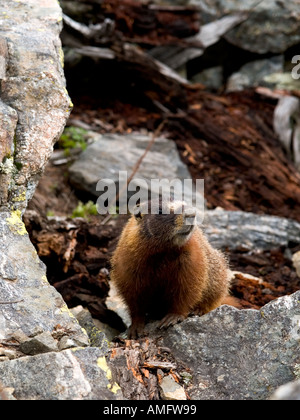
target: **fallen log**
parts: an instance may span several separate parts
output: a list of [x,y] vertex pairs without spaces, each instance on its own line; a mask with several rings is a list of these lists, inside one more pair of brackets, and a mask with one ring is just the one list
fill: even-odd
[[[289,159],[273,130],[273,115],[276,103],[250,91],[220,97],[203,92],[193,93],[190,98],[194,105],[199,105],[201,109],[192,109],[184,119],[170,121],[168,128],[172,130],[183,158],[187,163],[194,178],[205,178],[206,197],[211,207],[219,206],[231,210],[241,209],[247,211],[277,215],[300,220],[299,210],[300,202],[300,175],[293,164]],[[188,159],[190,155],[185,146],[186,142],[194,153],[193,160]]]
[[100,29],[101,23],[108,19],[114,22],[116,30],[125,42],[129,40],[133,43],[139,43],[149,45],[157,45],[174,43],[181,39],[195,35],[199,32],[200,26],[200,16],[198,10],[195,6],[184,6],[160,5],[132,0],[114,0],[94,1],[88,0],[84,1],[64,0],[62,3],[65,13],[76,20],[80,19],[81,21],[90,23],[90,25],[94,25],[93,29]]

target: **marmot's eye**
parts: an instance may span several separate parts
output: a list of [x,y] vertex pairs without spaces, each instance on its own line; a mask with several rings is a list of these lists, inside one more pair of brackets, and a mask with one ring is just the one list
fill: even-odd
[[142,219],[142,215],[141,210],[140,208],[136,208],[134,214],[135,218],[138,219]]

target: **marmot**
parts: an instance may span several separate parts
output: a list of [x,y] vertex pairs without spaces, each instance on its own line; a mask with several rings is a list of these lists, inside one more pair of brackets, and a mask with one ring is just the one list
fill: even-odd
[[[129,308],[132,320],[132,324],[129,330],[128,338],[136,338],[142,334],[147,317],[161,320],[159,328],[167,327],[183,320],[191,313],[204,314],[218,307],[229,294],[230,273],[226,259],[221,252],[212,248],[207,239],[196,224],[196,214],[195,209],[186,207],[183,203],[174,203],[164,204],[160,202],[158,214],[149,214],[151,202],[139,206],[137,212],[129,220],[122,233],[112,259],[111,279],[115,283],[117,290]],[[182,207],[182,214],[178,214],[178,205]],[[170,210],[170,214],[165,214],[167,205]],[[145,205],[149,211],[145,212]]]

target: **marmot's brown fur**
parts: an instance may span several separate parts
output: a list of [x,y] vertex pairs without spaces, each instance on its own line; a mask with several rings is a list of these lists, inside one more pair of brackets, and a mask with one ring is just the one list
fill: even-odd
[[141,205],[137,214],[131,217],[124,229],[112,259],[112,268],[111,277],[118,291],[129,308],[132,320],[132,324],[129,330],[128,338],[136,338],[142,334],[146,320],[146,316],[152,319],[161,319],[160,327],[166,327],[174,324],[184,319],[191,313],[204,314],[218,307],[228,295],[230,277],[227,262],[222,253],[212,248],[204,235],[195,222],[195,211],[190,208],[183,208],[182,214],[175,214],[178,203],[169,205],[170,214],[164,214],[167,206],[160,204],[159,214],[143,214],[143,205]]

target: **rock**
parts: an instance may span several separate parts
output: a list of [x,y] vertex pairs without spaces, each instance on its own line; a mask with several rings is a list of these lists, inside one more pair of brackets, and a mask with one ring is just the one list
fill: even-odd
[[[100,194],[96,189],[98,181],[102,179],[109,179],[116,184],[118,190],[120,182],[119,173],[123,171],[127,172],[127,180],[133,171],[135,165],[142,156],[151,140],[148,136],[136,134],[126,135],[121,135],[108,134],[104,135],[99,135],[97,140],[84,151],[76,162],[69,169],[71,183],[78,189],[86,191],[98,198]],[[180,159],[175,143],[171,140],[163,138],[157,138],[154,144],[143,160],[131,183],[133,190],[128,190],[128,197],[132,196],[137,186],[137,179],[145,180],[148,189],[151,190],[150,180],[154,179],[179,180],[192,179],[186,166]],[[193,192],[189,187],[185,197],[190,198]],[[203,203],[203,196],[197,193],[197,201]],[[148,191],[142,185],[141,191]],[[126,191],[126,178],[125,180],[125,193]],[[164,187],[162,191],[167,191]]]
[[76,307],[71,310],[76,317],[78,321],[82,328],[87,332],[91,345],[91,346],[98,347],[102,348],[103,346],[107,346],[107,342],[112,340],[116,336],[120,333],[110,328],[109,326],[101,323],[98,324],[97,320],[93,320],[91,313],[86,309],[81,306]]
[[227,92],[243,90],[246,88],[259,86],[260,85],[265,85],[264,81],[266,77],[276,72],[283,71],[284,63],[284,55],[280,55],[268,59],[258,60],[250,62],[241,67],[241,69],[237,72],[232,74],[229,78],[227,82]]
[[[203,55],[205,49],[217,43],[225,34],[245,20],[245,16],[241,13],[230,16],[225,16],[218,20],[206,24],[202,26],[198,34],[194,36],[185,39],[186,43],[191,43],[190,47],[187,46],[183,47],[179,45],[164,45],[153,48],[150,52],[150,55],[173,69],[180,70],[187,62]],[[212,71],[209,75],[210,80],[213,80],[214,86],[218,83],[220,83],[220,69],[217,69],[218,74],[213,76]],[[197,48],[194,44],[198,44]]]
[[19,343],[25,346],[26,336],[33,337],[38,333],[49,341],[57,331],[58,325],[67,337],[88,346],[88,338],[75,319],[71,317],[66,305],[57,291],[47,283],[45,265],[40,261],[34,248],[30,241],[21,218],[28,201],[32,196],[39,178],[52,151],[54,143],[62,131],[71,109],[71,103],[66,91],[62,65],[62,51],[59,36],[62,26],[62,13],[57,1],[31,0],[8,0],[0,2],[0,117],[1,121],[0,136],[0,181],[1,185],[0,200],[0,339],[7,343],[17,332],[20,339]]
[[298,251],[298,252],[294,254],[292,258],[293,264],[296,270],[298,276],[300,277],[300,251]]
[[300,116],[299,118],[300,110],[300,101],[298,98],[291,96],[282,96],[279,100],[274,113],[274,117],[273,122],[274,130],[289,156],[293,159],[296,165],[300,167]]
[[162,380],[160,384],[161,396],[163,400],[187,400],[186,395],[184,390],[183,387],[176,383],[172,375],[166,375]]
[[199,83],[203,84],[206,88],[215,90],[219,90],[223,85],[223,67],[221,66],[215,66],[217,67],[212,67],[205,70],[195,75],[191,79],[193,83]]
[[12,388],[4,388],[0,381],[0,401],[3,400],[16,400],[13,396],[14,389]]
[[11,181],[11,175],[14,169],[13,160],[11,156],[13,154],[14,146],[14,138],[17,121],[18,117],[17,112],[13,109],[4,104],[0,97],[0,116],[1,120],[0,135],[0,180],[1,184],[0,201],[0,208],[6,205],[8,201],[9,190]]
[[8,51],[7,44],[6,40],[4,38],[0,37],[0,80],[3,80],[6,76],[6,63],[8,55]]
[[296,381],[294,381],[287,384],[283,385],[277,389],[270,399],[273,400],[300,400],[300,380]]
[[7,360],[17,358],[17,352],[11,349],[0,348],[0,354],[1,362],[4,356]]
[[263,215],[259,215],[247,212],[237,211],[225,211],[221,209],[214,209],[216,210],[206,211],[204,221],[202,226],[213,246],[217,248],[226,248],[233,249],[241,248],[266,250],[283,246],[288,247],[289,243],[300,244],[300,224],[293,220],[273,216]]
[[23,342],[24,336],[32,337],[39,333],[44,332],[55,333],[58,324],[63,330],[65,335],[78,340],[84,345],[88,345],[88,338],[68,309],[59,293],[47,282],[45,265],[40,261],[20,218],[18,212],[0,212],[0,253],[1,257],[0,272],[0,340],[9,340],[14,334],[23,335]]
[[[60,340],[58,344],[58,350],[60,351],[68,349],[77,347],[79,345],[74,340],[67,336],[63,336]],[[58,351],[54,349],[53,349],[52,351]],[[57,347],[57,344],[56,345]]]
[[97,319],[93,319],[93,322],[96,328],[97,333],[104,334],[104,335],[108,341],[108,342],[112,342],[120,333],[121,332],[117,329],[116,329],[105,323],[104,323]]
[[[17,399],[26,400],[113,400],[122,398],[122,394],[118,385],[111,380],[111,372],[105,360],[105,352],[98,348],[65,350],[57,353],[52,352],[33,356],[28,356],[15,360],[0,363],[0,375],[4,388],[14,388],[13,396]],[[45,367],[47,367],[47,374],[45,374]]]
[[109,294],[106,300],[106,302],[107,308],[117,313],[121,318],[126,326],[129,327],[131,324],[131,319],[128,308],[127,307],[124,303],[124,300],[120,297],[114,284],[114,283],[110,282],[110,287]]
[[277,72],[272,74],[271,74],[264,77],[264,85],[272,89],[291,91],[298,91],[300,88],[300,80],[294,79],[291,72]]
[[22,343],[21,344],[19,348],[24,354],[29,355],[36,355],[41,353],[45,353],[49,352],[58,351],[58,346],[56,340],[51,336],[50,332],[47,331],[40,334],[31,339],[28,340]]
[[11,335],[11,339],[14,340],[15,340],[20,344],[21,344],[30,339],[29,338],[21,329],[16,331]]
[[224,37],[232,44],[252,52],[263,54],[271,52],[274,53],[281,53],[293,45],[297,45],[300,41],[300,23],[297,17],[300,13],[300,5],[298,0],[291,0],[288,2],[279,2],[275,0],[266,0],[258,2],[257,0],[236,1],[230,0],[191,0],[187,3],[196,5],[200,10],[203,23],[211,22],[221,18],[225,15],[238,14],[242,12],[248,12],[248,18],[242,23],[227,33]]
[[300,334],[300,291],[295,294],[278,299],[266,305],[260,310],[239,310],[225,305],[201,317],[190,318],[168,330],[163,338],[163,344],[171,349],[176,358],[192,369],[193,384],[188,391],[191,399],[201,400],[210,399],[268,399],[279,386],[295,379],[294,369],[299,359],[298,354]]
[[52,152],[54,143],[59,137],[63,129],[71,109],[71,103],[65,88],[65,81],[62,68],[62,51],[59,36],[62,26],[62,14],[58,2],[51,0],[45,4],[44,0],[30,1],[22,0],[18,2],[7,0],[0,3],[0,51],[1,61],[5,60],[5,74],[1,73],[1,82],[0,107],[1,121],[5,120],[5,125],[0,128],[6,132],[0,131],[0,155],[4,155],[5,161],[1,158],[2,167],[1,172],[5,176],[5,195],[2,199],[2,206],[10,204],[15,209],[24,210],[28,201],[32,196],[39,178]]

